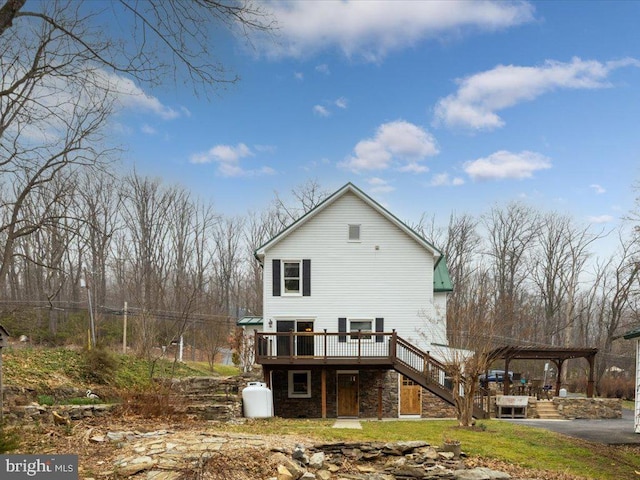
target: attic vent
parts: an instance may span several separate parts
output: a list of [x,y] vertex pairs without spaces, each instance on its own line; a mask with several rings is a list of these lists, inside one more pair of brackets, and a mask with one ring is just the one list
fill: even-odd
[[348,237],[349,241],[359,241],[360,239],[360,225],[358,224],[350,224],[348,227]]

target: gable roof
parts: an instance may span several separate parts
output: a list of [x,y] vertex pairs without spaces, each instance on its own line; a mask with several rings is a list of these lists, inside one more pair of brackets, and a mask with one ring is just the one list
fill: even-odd
[[349,182],[324,200],[314,208],[308,212],[261,246],[257,248],[253,255],[262,263],[267,250],[288,236],[298,228],[303,225],[347,193],[351,193],[355,195],[404,232],[422,246],[433,254],[437,258],[442,257],[442,253],[434,246],[377,202],[353,184]]

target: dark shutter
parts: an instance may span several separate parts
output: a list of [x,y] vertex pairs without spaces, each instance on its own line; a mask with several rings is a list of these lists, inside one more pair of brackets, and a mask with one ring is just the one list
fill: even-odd
[[[346,333],[347,329],[347,319],[343,317],[342,317],[338,319],[338,332],[341,333]],[[346,335],[341,335],[337,338],[339,342],[346,342]]]
[[303,259],[302,266],[302,296],[311,296],[311,259]]
[[273,296],[281,296],[281,277],[280,273],[281,269],[281,261],[278,259],[272,259],[272,282]]
[[[375,331],[378,332],[383,332],[384,330],[384,318],[376,318],[375,321]],[[383,342],[383,335],[377,335],[376,338],[376,342]]]

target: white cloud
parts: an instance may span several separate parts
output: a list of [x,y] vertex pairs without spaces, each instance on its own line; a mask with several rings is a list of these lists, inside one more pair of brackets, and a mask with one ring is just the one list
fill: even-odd
[[608,75],[615,69],[626,66],[640,66],[640,61],[633,59],[626,59],[604,63],[573,58],[571,62],[565,63],[548,60],[542,66],[534,67],[507,65],[499,65],[493,69],[458,80],[459,87],[456,93],[439,100],[435,108],[435,123],[450,126],[459,126],[479,130],[492,130],[504,126],[504,121],[497,112],[526,101],[530,101],[546,93],[560,89],[592,89],[610,86],[607,80]]
[[429,171],[429,168],[416,162],[411,162],[399,168],[399,171],[406,173],[425,173]]
[[143,124],[141,127],[141,131],[146,134],[150,135],[154,135],[157,134],[157,130],[151,126],[147,124]]
[[592,184],[591,183],[590,188],[593,189],[596,194],[602,194],[606,192],[606,189],[601,186],[602,185],[596,184]]
[[189,159],[190,163],[201,164],[216,163],[218,173],[225,177],[253,176],[271,174],[276,173],[273,169],[265,166],[258,169],[246,169],[240,163],[241,159],[254,156],[254,154],[248,146],[244,143],[240,143],[235,146],[227,145],[216,145],[207,151],[194,154]]
[[377,177],[372,177],[368,179],[367,178],[367,182],[370,186],[370,193],[389,193],[395,190],[395,187],[391,186],[387,181],[381,178]]
[[294,72],[294,77],[295,79],[300,81],[304,80],[304,73],[302,72]]
[[428,186],[435,186],[433,187],[444,186],[459,186],[465,183],[463,179],[459,177],[454,177],[452,178],[449,174],[445,172],[445,173],[436,174],[432,178]]
[[330,75],[330,69],[328,65],[326,64],[320,64],[315,67],[315,70],[320,73],[326,75]]
[[535,171],[552,168],[550,159],[538,153],[527,151],[516,153],[502,150],[494,153],[486,157],[464,163],[464,171],[474,180],[524,179],[532,177]]
[[534,8],[530,3],[524,1],[514,2],[492,1],[437,1],[419,2],[404,0],[368,2],[358,1],[327,0],[320,2],[274,2],[269,4],[269,9],[278,22],[280,42],[254,42],[265,54],[276,57],[290,56],[297,57],[312,55],[322,50],[337,49],[349,57],[357,56],[369,61],[379,61],[389,52],[412,46],[424,39],[458,36],[462,33],[477,31],[494,31],[532,21]]
[[424,172],[427,168],[419,163],[428,157],[436,155],[439,151],[434,137],[422,128],[411,123],[401,120],[383,124],[378,127],[375,137],[359,141],[354,148],[354,154],[338,165],[357,173],[370,170],[384,170],[394,166],[401,171],[416,173]]
[[318,116],[322,117],[326,117],[330,116],[330,111],[325,107],[321,105],[315,105],[313,108],[313,112]]
[[606,215],[592,216],[588,217],[588,221],[591,223],[598,224],[609,223],[613,221],[614,221],[614,217],[610,215]]
[[[117,104],[122,108],[137,110],[153,113],[164,120],[169,120],[177,118],[181,116],[180,112],[162,104],[159,99],[146,93],[134,83],[131,79],[122,77],[108,72],[101,72],[102,79],[107,87],[111,90]],[[181,106],[181,110],[185,116],[190,116],[190,112],[185,108]]]
[[344,97],[340,97],[334,102],[337,107],[342,109],[346,109],[348,105],[348,102],[346,98]]

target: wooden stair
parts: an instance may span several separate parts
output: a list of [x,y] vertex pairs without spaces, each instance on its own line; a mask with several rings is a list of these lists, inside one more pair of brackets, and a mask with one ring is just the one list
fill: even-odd
[[[395,351],[392,355],[394,369],[451,405],[455,405],[451,386],[446,379],[445,366],[426,353],[398,336],[395,345]],[[474,402],[474,408],[473,417],[480,419],[489,418],[489,398],[480,387]]]
[[536,414],[539,419],[550,420],[559,420],[563,418],[558,412],[556,405],[550,400],[538,400],[536,403]]

